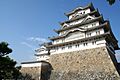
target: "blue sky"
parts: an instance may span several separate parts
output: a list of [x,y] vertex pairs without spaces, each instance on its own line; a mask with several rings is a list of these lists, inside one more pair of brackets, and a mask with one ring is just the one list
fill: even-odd
[[[54,36],[57,34],[52,30],[55,29],[59,29],[60,27],[58,22],[61,22],[67,20],[67,18],[64,14],[64,13],[69,12],[75,8],[79,6],[84,6],[91,2],[92,2],[95,8],[98,8],[99,12],[104,16],[104,19],[109,19],[110,21],[113,32],[119,42],[120,40],[120,17],[120,1],[116,0],[118,1],[113,5],[111,6],[105,1],[107,0],[0,0],[0,41],[5,41],[9,43],[11,48],[13,49],[13,52],[9,55],[14,59],[19,63],[20,63],[23,61],[29,61],[34,59],[34,50],[40,46],[37,45],[43,42],[48,41],[48,37]],[[119,52],[120,51],[116,52],[119,53]],[[117,56],[120,57],[120,55]],[[119,44],[120,46],[120,41]]]

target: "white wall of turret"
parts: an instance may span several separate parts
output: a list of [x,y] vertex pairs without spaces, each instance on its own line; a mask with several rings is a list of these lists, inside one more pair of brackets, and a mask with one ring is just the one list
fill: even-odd
[[41,48],[36,49],[36,54],[35,54],[37,61],[47,61],[49,59],[49,55],[48,50],[44,45],[40,47]]
[[47,55],[43,54],[45,55],[36,56],[37,61],[47,61],[48,60],[50,56],[48,55]]

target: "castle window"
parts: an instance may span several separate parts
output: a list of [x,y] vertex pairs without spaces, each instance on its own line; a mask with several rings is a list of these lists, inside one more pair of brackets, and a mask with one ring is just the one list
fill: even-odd
[[92,45],[95,45],[96,43],[96,41],[94,41],[93,40]]
[[64,40],[66,39],[62,39],[62,42],[66,41]]
[[90,37],[91,37],[91,33],[88,33],[87,36]]
[[82,13],[85,14],[85,11]]
[[100,31],[96,31],[96,35],[99,35],[100,33]]
[[79,46],[79,44],[76,44],[75,47],[78,48]]
[[83,43],[84,46],[87,46],[89,44],[87,43]]
[[76,13],[75,18],[79,17],[78,13],[77,15]]
[[93,23],[92,26],[96,26],[96,23]]
[[83,27],[87,29],[89,27],[87,26]]
[[64,48],[66,47],[62,47],[62,50],[66,49]]
[[58,50],[58,47],[56,47],[56,50]]
[[56,40],[57,44],[59,41],[60,40]]
[[91,20],[91,18],[87,18],[86,21],[89,20]]
[[73,47],[70,45],[68,45],[68,49],[71,49]]

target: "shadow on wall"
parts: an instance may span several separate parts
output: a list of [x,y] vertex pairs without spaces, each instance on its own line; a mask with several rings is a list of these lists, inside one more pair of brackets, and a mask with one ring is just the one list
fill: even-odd
[[41,68],[41,80],[49,80],[50,79],[51,71],[53,70],[52,65],[48,62],[46,62],[44,61]]

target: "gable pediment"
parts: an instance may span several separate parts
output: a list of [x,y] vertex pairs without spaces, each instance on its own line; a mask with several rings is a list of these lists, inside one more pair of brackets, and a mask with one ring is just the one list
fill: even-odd
[[76,28],[74,29],[69,31],[64,34],[64,36],[67,36],[72,33],[74,34],[74,32],[78,32],[83,33],[87,30],[83,28]]
[[83,23],[90,20],[95,19],[95,17],[89,15],[80,23]]
[[69,31],[65,36],[65,40],[69,41],[73,40],[80,39],[84,37],[85,37],[85,33],[83,32],[86,30],[80,29],[76,29]]

